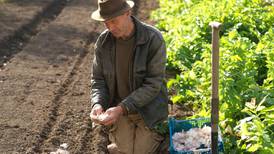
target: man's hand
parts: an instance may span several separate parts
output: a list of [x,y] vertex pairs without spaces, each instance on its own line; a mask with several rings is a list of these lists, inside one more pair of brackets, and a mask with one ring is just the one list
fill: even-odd
[[92,109],[90,115],[91,119],[93,122],[100,123],[99,119],[98,121],[98,116],[103,113],[103,107],[99,104],[95,104]]
[[100,122],[101,124],[108,125],[115,123],[118,119],[123,113],[123,110],[121,106],[116,106],[118,107],[112,107],[105,111],[107,112],[103,113],[106,115]]

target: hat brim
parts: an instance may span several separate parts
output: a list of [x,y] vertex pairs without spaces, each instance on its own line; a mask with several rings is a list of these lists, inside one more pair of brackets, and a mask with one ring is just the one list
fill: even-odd
[[133,8],[134,4],[134,2],[129,0],[126,1],[128,5],[121,10],[110,15],[105,17],[101,16],[101,15],[98,9],[92,13],[90,17],[95,20],[100,21],[106,21],[110,19],[118,16],[121,15],[127,11]]

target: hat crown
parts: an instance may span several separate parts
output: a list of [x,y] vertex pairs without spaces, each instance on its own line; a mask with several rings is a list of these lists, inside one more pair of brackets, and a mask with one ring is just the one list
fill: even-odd
[[120,10],[126,6],[127,4],[125,0],[99,0],[98,3],[98,9],[101,15],[103,16],[107,16],[119,11]]
[[134,7],[134,2],[130,0],[98,0],[98,9],[91,14],[91,18],[95,20],[101,21],[105,21],[123,14],[124,13]]

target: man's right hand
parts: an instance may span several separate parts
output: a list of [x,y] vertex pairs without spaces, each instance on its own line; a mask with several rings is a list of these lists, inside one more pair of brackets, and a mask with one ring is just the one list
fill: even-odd
[[103,107],[99,104],[95,104],[92,109],[90,115],[90,117],[93,122],[99,123],[98,118],[99,115],[103,113]]

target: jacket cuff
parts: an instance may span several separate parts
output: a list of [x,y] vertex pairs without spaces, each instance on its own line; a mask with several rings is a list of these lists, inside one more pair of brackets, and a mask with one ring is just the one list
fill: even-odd
[[119,104],[123,104],[127,110],[128,114],[135,113],[137,112],[137,108],[135,106],[135,100],[134,100],[130,97],[129,97],[125,99]]
[[121,107],[123,111],[123,115],[127,116],[128,114],[128,110],[126,106],[124,104],[120,103],[117,105]]

